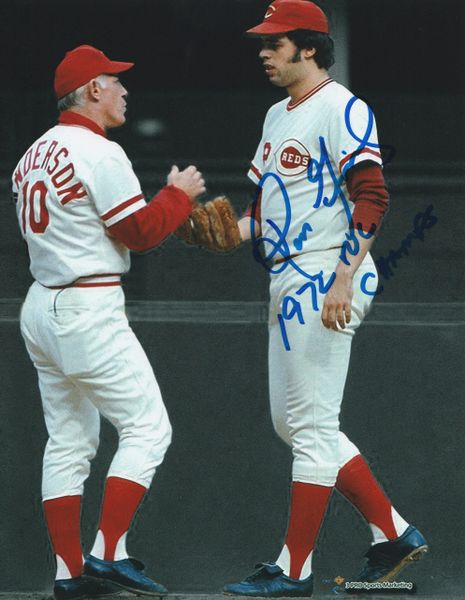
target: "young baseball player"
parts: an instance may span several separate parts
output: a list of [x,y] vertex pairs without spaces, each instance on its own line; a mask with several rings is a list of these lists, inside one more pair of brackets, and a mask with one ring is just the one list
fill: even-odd
[[[123,588],[138,594],[161,597],[167,590],[144,574],[143,563],[128,557],[125,540],[134,515],[170,443],[171,427],[155,377],[146,355],[129,326],[125,313],[121,277],[130,268],[130,250],[145,251],[158,245],[190,215],[194,199],[206,190],[202,176],[193,165],[182,171],[173,166],[165,186],[148,204],[123,148],[106,138],[108,129],[124,125],[127,93],[117,74],[131,68],[134,63],[111,61],[104,53],[91,46],[81,46],[67,53],[55,72],[54,86],[60,113],[58,123],[34,142],[18,163],[13,175],[13,190],[20,229],[28,247],[34,280],[21,311],[21,330],[28,351],[37,371],[46,425],[49,437],[44,454],[42,491],[44,513],[57,564],[54,592],[56,600],[66,600],[102,596]],[[83,559],[80,536],[80,512],[83,487],[98,446],[100,415],[104,416],[117,428],[119,444],[108,473],[97,536],[90,554]]]
[[374,543],[366,555],[367,563],[357,580],[371,583],[392,580],[407,563],[421,557],[428,547],[421,533],[400,516],[379,486],[355,445],[339,429],[339,415],[353,336],[367,312],[376,289],[377,275],[369,250],[389,202],[382,172],[382,163],[374,119],[368,106],[327,74],[333,62],[333,42],[329,35],[328,20],[321,9],[308,0],[277,0],[268,7],[263,22],[247,32],[262,39],[260,58],[270,82],[287,90],[289,97],[269,108],[263,127],[263,134],[249,172],[249,178],[259,187],[261,196],[239,226],[243,239],[252,238],[270,274],[269,365],[271,415],[278,435],[293,448],[291,503],[287,534],[281,552],[274,562],[263,563],[258,571],[239,583],[227,585],[223,590],[228,594],[263,597],[310,596],[313,590],[312,553],[329,499],[334,487],[359,509],[371,528]]

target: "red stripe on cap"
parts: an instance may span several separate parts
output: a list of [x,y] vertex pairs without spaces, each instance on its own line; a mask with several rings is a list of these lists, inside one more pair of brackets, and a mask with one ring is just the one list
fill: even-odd
[[103,221],[107,220],[121,212],[128,207],[142,199],[144,199],[144,194],[140,194],[122,203],[116,207],[112,209],[106,213],[101,217]]

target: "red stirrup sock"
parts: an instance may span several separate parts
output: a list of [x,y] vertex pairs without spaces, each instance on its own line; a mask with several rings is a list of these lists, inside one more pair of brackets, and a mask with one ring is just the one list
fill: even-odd
[[283,570],[285,574],[294,579],[306,579],[311,573],[311,563],[313,550],[318,533],[328,502],[332,489],[333,488],[319,485],[299,482],[292,482],[291,506],[288,529],[285,544],[276,562]]
[[368,465],[361,455],[357,455],[342,467],[339,471],[336,483],[336,489],[344,495],[361,513],[368,522],[374,537],[374,543],[397,539],[406,529],[409,525],[397,512],[386,495],[381,489],[374,477]]
[[56,556],[57,564],[57,568],[56,579],[67,579],[77,577],[83,574],[83,557],[80,536],[80,526],[81,496],[67,496],[44,501],[43,505],[46,522],[53,550]]
[[147,490],[144,486],[129,480],[116,477],[108,477],[106,484],[98,533],[91,554],[97,558],[108,560],[120,560],[128,557],[126,549],[126,536],[134,516]]

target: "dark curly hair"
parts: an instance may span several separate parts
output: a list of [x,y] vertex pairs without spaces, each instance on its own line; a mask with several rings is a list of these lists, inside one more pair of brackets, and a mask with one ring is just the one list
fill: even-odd
[[332,39],[328,34],[304,29],[298,29],[286,33],[286,35],[296,46],[299,52],[304,49],[314,48],[316,51],[313,57],[315,61],[320,68],[328,69],[335,63],[334,54],[334,43]]

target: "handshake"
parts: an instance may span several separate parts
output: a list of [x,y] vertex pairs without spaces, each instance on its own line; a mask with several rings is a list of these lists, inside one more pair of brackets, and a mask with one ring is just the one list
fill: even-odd
[[226,252],[231,250],[238,246],[242,241],[234,210],[229,200],[226,196],[219,196],[205,203],[196,205],[187,221],[180,226],[175,232],[176,236],[188,244],[200,246],[215,252]]

